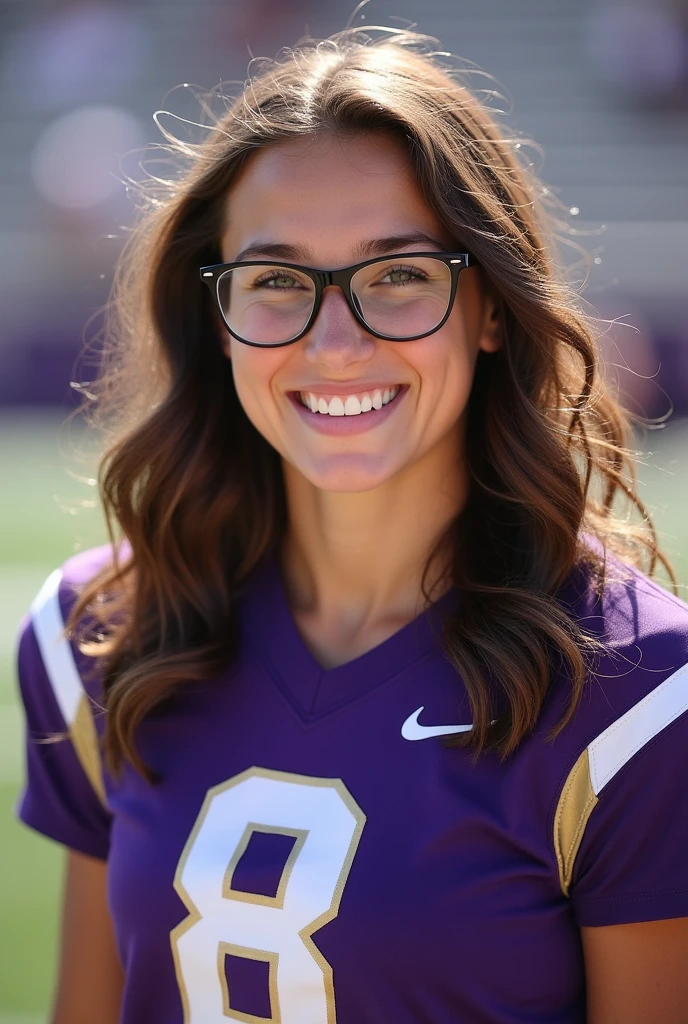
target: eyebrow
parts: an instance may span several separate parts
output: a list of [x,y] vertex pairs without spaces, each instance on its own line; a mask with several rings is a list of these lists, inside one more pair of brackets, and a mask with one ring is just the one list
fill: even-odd
[[[441,242],[421,232],[364,240],[354,247],[354,260],[362,260],[393,253],[410,246],[430,247],[435,251],[443,251],[444,247]],[[308,249],[302,246],[268,241],[256,241],[242,250],[233,262],[238,262],[263,258],[272,259],[282,259],[292,262],[306,264],[311,258]]]

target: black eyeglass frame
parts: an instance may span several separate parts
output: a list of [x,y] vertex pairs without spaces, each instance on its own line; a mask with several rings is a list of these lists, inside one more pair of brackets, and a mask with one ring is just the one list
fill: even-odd
[[[477,259],[469,252],[442,252],[424,251],[420,252],[407,252],[376,257],[338,270],[322,270],[293,263],[271,260],[255,260],[216,264],[199,268],[200,278],[209,288],[214,297],[226,328],[232,337],[244,344],[259,348],[275,348],[293,344],[302,338],[312,328],[320,309],[323,290],[333,284],[341,289],[348,306],[355,319],[373,336],[380,339],[398,342],[414,341],[430,336],[442,327],[451,313],[455,301],[460,271],[477,265]],[[357,308],[351,285],[352,278],[361,269],[376,263],[417,257],[434,258],[448,266],[451,274],[451,288],[446,312],[441,321],[429,331],[409,337],[391,337],[375,330],[367,323]],[[219,279],[225,272],[242,267],[263,265],[299,271],[313,281],[315,289],[313,308],[306,324],[299,334],[285,342],[263,344],[250,341],[238,335],[227,323],[219,296]]]

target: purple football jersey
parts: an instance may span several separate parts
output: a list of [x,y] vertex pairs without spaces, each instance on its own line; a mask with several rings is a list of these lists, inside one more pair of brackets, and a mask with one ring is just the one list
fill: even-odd
[[108,860],[109,902],[126,979],[121,1024],[220,1024],[226,1020],[289,1024],[572,1024],[585,1020],[585,982],[579,927],[688,916],[688,607],[631,569],[599,598],[580,569],[558,597],[607,645],[574,718],[553,742],[546,738],[570,697],[566,677],[555,677],[537,728],[507,761],[446,746],[442,736],[471,728],[463,681],[441,653],[441,621],[458,597],[452,592],[381,645],[348,663],[326,671],[316,663],[295,626],[276,564],[261,567],[242,601],[239,655],[220,677],[190,686],[138,729],[138,749],[162,781],[150,786],[128,766],[118,781],[103,770],[97,744],[105,722],[93,665],[60,635],[74,592],[109,555],[103,548],[76,556],[45,582],[21,636],[19,670],[28,727],[28,777],[19,812],[24,822],[71,848]]

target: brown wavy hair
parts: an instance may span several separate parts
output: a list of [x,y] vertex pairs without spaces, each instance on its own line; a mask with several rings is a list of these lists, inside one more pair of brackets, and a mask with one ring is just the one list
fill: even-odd
[[[219,240],[226,197],[247,157],[260,148],[319,133],[388,132],[403,141],[426,201],[461,245],[475,254],[499,302],[503,343],[499,352],[479,357],[468,410],[467,453],[471,482],[467,502],[447,534],[446,578],[467,596],[444,627],[444,649],[467,687],[475,728],[456,743],[510,755],[537,722],[556,660],[571,678],[571,700],[553,735],[571,720],[597,647],[555,598],[558,588],[581,561],[602,582],[605,561],[592,553],[586,534],[652,574],[661,557],[650,520],[636,492],[628,418],[600,378],[594,323],[556,261],[553,213],[543,206],[541,185],[521,156],[523,148],[444,56],[432,52],[433,41],[408,31],[348,29],[321,43],[309,41],[262,64],[198,144],[167,138],[182,167],[178,174],[141,183],[145,202],[119,264],[108,314],[105,363],[95,392],[97,414],[115,433],[102,460],[99,483],[114,553],[112,563],[85,587],[73,608],[68,629],[91,623],[80,645],[102,665],[106,763],[116,772],[126,758],[149,779],[154,778],[135,748],[139,722],[191,681],[212,678],[225,669],[237,650],[236,605],[254,569],[279,548],[287,523],[280,458],[250,423],[238,400],[210,298],[199,279],[198,267],[221,261]],[[634,524],[617,514],[620,495],[639,513]]]

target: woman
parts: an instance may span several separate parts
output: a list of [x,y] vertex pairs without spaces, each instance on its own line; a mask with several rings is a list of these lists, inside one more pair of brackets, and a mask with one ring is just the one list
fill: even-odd
[[111,355],[100,386],[103,409],[123,413],[100,475],[113,544],[72,558],[42,589],[21,642],[20,672],[30,736],[22,819],[70,848],[55,1023],[280,1021],[284,1024],[463,1022],[647,1022],[688,1020],[688,860],[685,856],[688,622],[685,606],[633,567],[646,549],[651,571],[659,557],[651,530],[632,527],[615,513],[621,491],[644,513],[633,488],[626,419],[599,379],[591,328],[554,263],[534,182],[484,107],[406,32],[369,37],[350,31],[264,66],[202,146],[184,150],[192,165],[141,221],[119,276]]

